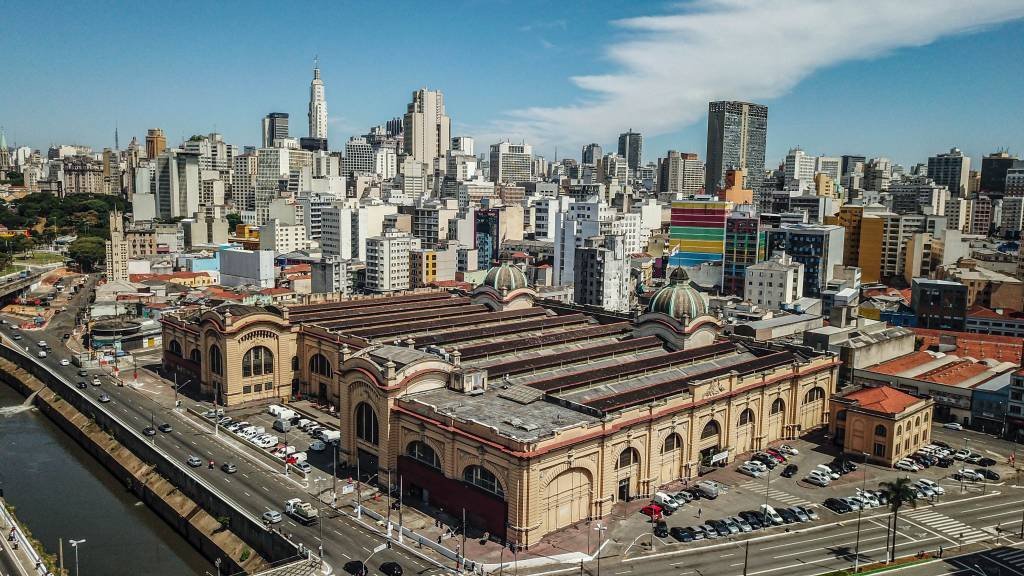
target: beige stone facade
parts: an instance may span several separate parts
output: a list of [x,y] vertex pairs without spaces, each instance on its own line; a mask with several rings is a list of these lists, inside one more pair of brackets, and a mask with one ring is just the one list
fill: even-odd
[[930,436],[934,401],[929,398],[920,398],[888,386],[861,389],[833,399],[830,405],[830,432],[836,444],[855,460],[859,461],[866,454],[868,460],[883,465],[892,466],[901,459],[911,455],[930,442]]
[[[416,294],[293,307],[287,314],[251,311],[229,322],[220,311],[205,311],[195,332],[191,322],[165,321],[165,361],[186,362],[168,351],[168,343],[179,339],[187,352],[200,341],[205,351],[215,342],[237,362],[246,349],[261,344],[275,349],[275,389],[267,397],[281,398],[294,377],[294,391],[337,406],[341,459],[359,466],[364,478],[373,473],[396,484],[400,475],[408,498],[420,498],[453,512],[464,505],[470,522],[521,546],[532,546],[547,534],[581,521],[607,516],[617,502],[650,495],[667,483],[698,476],[716,454],[721,462],[828,424],[827,400],[835,391],[838,366],[835,356],[719,341],[708,346],[682,347],[628,321],[599,324],[582,314],[556,314],[533,304],[532,290],[484,287],[469,295]],[[240,390],[240,369],[216,376],[204,364],[200,367],[204,390],[224,386],[228,406],[257,398]],[[296,354],[295,369],[280,360]]]

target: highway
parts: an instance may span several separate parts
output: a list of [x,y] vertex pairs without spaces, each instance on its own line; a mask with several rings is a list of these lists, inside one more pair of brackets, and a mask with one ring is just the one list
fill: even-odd
[[[191,469],[194,474],[210,483],[257,518],[269,509],[282,511],[285,500],[297,497],[316,503],[312,493],[317,485],[313,478],[320,478],[319,486],[322,491],[331,489],[330,476],[317,471],[306,481],[294,473],[285,475],[281,469],[252,454],[255,448],[242,446],[223,431],[215,437],[212,423],[197,420],[182,410],[173,410],[173,403],[164,404],[162,395],[144,385],[119,387],[105,374],[100,376],[103,384],[76,391],[98,399],[101,394],[107,394],[111,401],[100,406],[141,431],[145,426],[169,423],[174,430],[169,433],[160,433],[150,438],[154,445],[172,459],[184,463],[193,454],[204,461],[212,460],[217,464],[212,470],[204,466]],[[375,547],[383,542],[382,538],[342,515],[328,516],[329,509],[321,507],[322,522],[312,526],[303,526],[287,517],[275,527],[316,553],[322,543],[324,560],[341,574],[346,563],[367,558]],[[58,314],[44,330],[21,331],[22,340],[5,342],[36,357],[38,340],[45,340],[53,351],[39,361],[74,385],[79,380],[91,381],[96,370],[91,370],[87,378],[78,377],[76,365],[60,366],[60,359],[70,357],[70,353],[61,342],[61,336],[74,328],[75,316],[90,291],[90,283],[70,303],[66,312]],[[399,562],[408,574],[445,574],[451,571],[416,557],[397,545],[374,555],[369,565],[372,574],[385,561]],[[238,473],[227,474],[220,470],[220,463],[231,462],[238,466]],[[8,338],[15,333],[9,330],[3,335]]]

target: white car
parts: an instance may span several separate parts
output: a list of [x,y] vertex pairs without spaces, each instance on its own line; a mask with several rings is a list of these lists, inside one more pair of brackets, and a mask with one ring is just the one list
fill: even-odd
[[63,366],[67,366],[71,363],[70,362],[69,360],[65,358],[60,360],[60,365]]
[[858,490],[857,495],[859,499],[867,503],[872,507],[879,507],[881,504],[879,500],[872,494],[868,492]]
[[949,429],[958,431],[962,431],[964,427],[960,424],[955,422],[950,422],[948,423],[943,424],[943,427]]
[[896,463],[895,468],[907,471],[916,472],[920,469],[918,465],[912,461],[908,459],[902,459]]
[[840,474],[837,473],[827,466],[823,464],[820,464],[815,467],[815,470],[819,470],[830,478],[834,480],[839,478]]
[[776,449],[783,454],[790,455],[799,455],[799,450],[787,444],[783,444]]
[[763,475],[763,472],[759,469],[748,464],[744,464],[737,469],[742,473],[754,478],[758,478]]
[[962,478],[969,481],[980,481],[984,480],[984,476],[978,472],[972,469],[961,469],[955,475],[954,473],[954,478],[958,479]]
[[918,486],[927,487],[931,489],[935,494],[940,495],[944,495],[945,493],[944,488],[934,481],[926,478],[920,478],[916,483]]
[[752,461],[745,461],[742,466],[749,466],[758,470],[763,473],[766,473],[768,470],[767,466],[763,463],[759,461],[755,461],[751,460]]
[[830,484],[830,480],[826,478],[821,475],[809,475],[804,479],[808,483],[822,487],[826,487]]
[[952,457],[956,460],[963,460],[971,455],[971,451],[964,449],[960,449],[953,453]]

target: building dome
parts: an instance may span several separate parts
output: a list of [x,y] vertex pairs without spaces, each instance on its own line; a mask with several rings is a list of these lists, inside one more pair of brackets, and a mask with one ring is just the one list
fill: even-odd
[[688,276],[682,268],[676,268],[670,275],[671,283],[658,291],[651,300],[647,312],[652,313],[662,313],[681,321],[685,322],[694,318],[707,314],[707,305],[701,293],[690,285]]
[[502,262],[499,266],[493,267],[489,269],[482,284],[493,288],[499,292],[504,291],[510,292],[519,289],[528,287],[528,283],[525,275],[519,267],[510,264],[506,262]]

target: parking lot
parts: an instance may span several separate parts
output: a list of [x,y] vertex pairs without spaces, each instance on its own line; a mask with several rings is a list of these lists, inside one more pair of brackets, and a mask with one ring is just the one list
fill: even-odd
[[[667,547],[697,547],[720,542],[723,537],[739,536],[748,531],[739,521],[724,527],[729,534],[715,534],[713,538],[682,542],[679,528],[697,528],[708,522],[738,517],[743,512],[759,513],[765,503],[777,511],[797,507],[814,511],[819,518],[783,518],[783,524],[760,529],[751,526],[754,536],[837,522],[857,512],[836,513],[823,505],[825,499],[855,497],[860,490],[878,490],[880,484],[901,477],[932,480],[939,489],[923,490],[925,502],[940,502],[979,495],[996,485],[1017,480],[1016,469],[1006,463],[1015,448],[1014,444],[975,432],[950,430],[935,426],[932,439],[946,443],[954,450],[967,446],[968,451],[996,461],[990,468],[1001,476],[998,480],[960,480],[953,477],[960,468],[981,468],[958,460],[947,467],[933,466],[916,471],[891,469],[855,461],[856,469],[831,480],[827,486],[817,486],[807,480],[808,471],[834,461],[838,452],[821,433],[811,441],[799,440],[784,442],[799,451],[767,473],[755,478],[739,470],[754,454],[739,455],[727,466],[704,475],[698,480],[715,482],[719,495],[713,499],[704,497],[688,502],[673,513],[662,517],[669,534],[654,535],[655,522],[641,511],[630,513],[612,529],[613,538],[627,546],[627,553],[642,551],[652,544],[659,549]],[[693,491],[695,481],[688,483],[677,483],[664,488],[671,497],[681,490]],[[791,478],[779,475],[791,463],[799,468]],[[883,502],[871,507],[880,512],[887,509]],[[640,506],[628,506],[630,512]],[[701,531],[718,532],[712,528]]]

